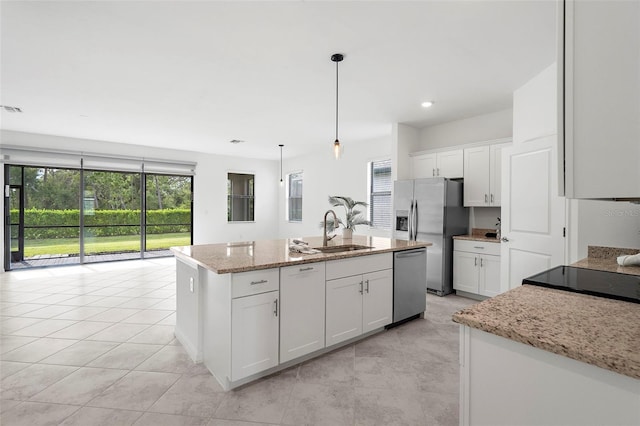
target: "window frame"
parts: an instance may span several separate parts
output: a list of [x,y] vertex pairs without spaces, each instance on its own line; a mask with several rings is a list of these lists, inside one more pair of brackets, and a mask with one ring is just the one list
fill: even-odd
[[[302,223],[303,219],[303,211],[302,207],[303,203],[304,185],[304,170],[297,170],[286,174],[285,184],[286,216],[286,221],[292,223]],[[291,197],[291,177],[295,175],[300,175],[301,188],[301,192],[300,197],[294,197],[300,199],[300,219],[294,218],[292,219],[290,214],[291,212],[291,201],[293,197]]]
[[[254,172],[238,171],[227,171],[227,224],[248,223],[255,223],[256,175]],[[251,194],[235,194],[236,199],[245,199],[249,201],[248,207],[248,211],[251,215],[250,219],[244,220],[232,220],[232,205],[231,201],[234,196],[232,193],[233,189],[233,185],[231,179],[231,175],[238,175],[249,176],[253,177],[248,181],[252,181],[252,189]]]
[[[391,188],[387,191],[374,191],[374,165],[383,162],[389,162],[390,173],[392,173],[392,160],[389,158],[379,158],[381,159],[372,160],[367,163],[367,181],[368,185],[367,190],[367,197],[369,205],[367,209],[367,219],[369,220],[371,228],[386,231],[391,231],[392,228],[391,223],[391,219],[393,207],[393,201],[392,197],[393,193],[393,180],[391,175]],[[386,226],[375,225],[373,221],[375,205],[374,200],[374,196],[389,196],[389,220]]]

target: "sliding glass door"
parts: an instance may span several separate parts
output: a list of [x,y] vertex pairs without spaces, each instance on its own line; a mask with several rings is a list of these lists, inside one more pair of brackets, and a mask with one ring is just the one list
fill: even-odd
[[192,232],[192,177],[154,174],[146,174],[145,181],[145,257],[166,255],[170,253],[169,248],[175,246],[190,245]]
[[192,245],[192,207],[193,177],[145,173],[5,165],[5,176],[5,270],[31,267],[145,258],[171,255],[170,246]]
[[84,170],[83,212],[83,246],[84,262],[92,262],[110,260],[136,259],[141,257],[141,174],[109,171],[94,171]]

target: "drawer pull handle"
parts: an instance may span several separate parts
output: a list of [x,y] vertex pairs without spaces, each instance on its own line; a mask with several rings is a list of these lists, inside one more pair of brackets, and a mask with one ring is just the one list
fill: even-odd
[[251,285],[264,284],[268,282],[268,280],[263,280],[265,279],[258,281],[251,281],[250,284]]
[[487,194],[484,194],[484,201],[486,205],[488,202],[488,198]]
[[366,293],[369,293],[369,281],[368,279],[365,281],[366,285]]
[[474,257],[474,266],[477,266],[477,257]]
[[494,196],[492,193],[490,196],[490,202],[493,203],[494,203]]
[[359,293],[362,294],[363,294],[363,281],[360,281],[359,286],[360,286]]
[[314,267],[307,267],[305,268],[300,268],[299,271],[302,272],[309,271],[314,269]]
[[278,299],[275,299],[274,302],[274,310],[273,312],[275,317],[279,316],[278,315]]
[[480,267],[483,267],[483,258],[480,258]]
[[475,249],[485,249],[485,247],[481,246],[474,246]]

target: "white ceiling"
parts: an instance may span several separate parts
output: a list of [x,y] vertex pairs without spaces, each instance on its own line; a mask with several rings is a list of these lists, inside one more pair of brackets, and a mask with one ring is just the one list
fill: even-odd
[[[278,143],[285,144],[285,158],[324,146],[331,148],[335,129],[335,64],[329,60],[332,53],[346,54],[340,66],[340,140],[348,147],[351,142],[389,136],[392,123],[399,122],[422,127],[512,107],[512,92],[555,60],[555,1],[463,1],[450,0],[414,2],[242,1],[218,2],[207,1],[1,2],[1,79],[0,104],[21,107],[23,114],[2,112],[3,129],[259,158],[279,158]],[[435,105],[428,109],[420,108],[423,100],[433,100]],[[228,143],[233,138],[247,141],[236,145]]]

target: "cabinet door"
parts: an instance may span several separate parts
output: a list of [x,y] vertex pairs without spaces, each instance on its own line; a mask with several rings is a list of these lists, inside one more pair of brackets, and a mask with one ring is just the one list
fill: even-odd
[[331,280],[326,282],[326,345],[327,347],[362,334],[362,297],[363,281],[361,275]]
[[490,194],[489,186],[490,180],[490,166],[489,162],[490,146],[482,146],[480,147],[468,148],[464,150],[464,206],[488,206]]
[[565,101],[564,118],[565,186],[567,198],[640,198],[640,169],[637,162],[640,157],[640,65],[640,1],[631,1],[566,1],[564,57],[564,93],[560,93],[559,102]]
[[489,159],[490,179],[489,185],[490,191],[490,197],[489,201],[491,206],[501,206],[501,178],[502,170],[501,161],[502,149],[507,145],[505,144],[490,145],[490,155]]
[[415,179],[420,178],[430,178],[436,176],[437,161],[437,157],[435,153],[433,154],[425,154],[413,157],[413,176]]
[[393,269],[363,274],[364,286],[363,309],[363,333],[377,329],[389,324],[392,322],[393,308]]
[[453,251],[454,260],[453,269],[453,287],[454,289],[477,294],[479,290],[478,281],[478,272],[479,256],[475,253],[457,251]]
[[256,295],[232,299],[232,350],[231,354],[232,364],[231,380],[235,381],[278,365],[279,317],[279,291],[275,291]]
[[325,339],[325,263],[317,263],[280,268],[280,298],[281,302],[280,317],[280,362],[282,363],[323,348]]
[[464,170],[463,151],[462,149],[456,150],[437,153],[436,175],[440,177],[451,178],[462,178],[464,175]]
[[502,293],[500,277],[500,256],[484,255],[480,259],[480,271],[479,294],[486,296],[492,297]]

